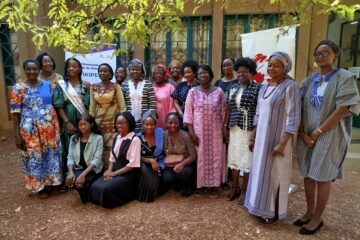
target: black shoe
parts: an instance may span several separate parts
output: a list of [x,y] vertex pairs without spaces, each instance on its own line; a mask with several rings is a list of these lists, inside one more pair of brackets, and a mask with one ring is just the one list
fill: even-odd
[[301,227],[306,224],[310,222],[311,219],[309,219],[305,221],[304,221],[300,219],[299,219],[295,221],[294,220],[293,225],[300,227]]
[[228,201],[232,201],[240,195],[241,191],[239,188],[235,187],[236,188],[232,188],[230,193],[227,195],[227,199]]
[[184,188],[180,191],[182,192],[180,193],[182,197],[188,197],[192,195],[193,194],[193,190],[190,188]]
[[48,198],[49,194],[47,190],[44,188],[44,189],[39,191],[37,194],[38,198],[43,199]]
[[318,231],[318,229],[319,231],[324,224],[322,220],[320,223],[315,229],[311,230],[310,230],[303,226],[299,231],[300,234],[303,235],[311,235],[315,234]]

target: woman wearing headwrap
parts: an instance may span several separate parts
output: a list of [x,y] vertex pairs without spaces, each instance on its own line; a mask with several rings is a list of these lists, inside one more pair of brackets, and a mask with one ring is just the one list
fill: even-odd
[[299,88],[294,80],[287,74],[291,69],[291,60],[287,53],[281,52],[275,52],[270,56],[267,71],[270,77],[269,83],[262,86],[259,93],[258,102],[254,123],[254,131],[249,144],[250,151],[253,151],[253,156],[246,196],[245,205],[251,214],[261,217],[261,222],[266,223],[272,223],[278,219],[282,220],[286,217],[288,200],[288,188],[290,183],[292,168],[292,146],[295,139],[294,136],[297,132],[300,124],[300,99]]
[[175,87],[182,81],[181,66],[182,65],[180,61],[176,60],[172,60],[169,65],[168,69],[170,73],[170,76],[168,80],[168,83],[172,84]]
[[307,209],[304,215],[292,224],[303,227],[300,230],[300,234],[313,234],[322,227],[323,223],[322,218],[330,195],[331,181],[342,178],[342,166],[351,137],[352,115],[356,115],[360,113],[359,94],[356,84],[356,79],[354,75],[343,69],[334,68],[333,65],[340,53],[340,49],[334,42],[327,40],[323,40],[316,47],[314,51],[315,62],[319,66],[320,71],[313,74],[304,80],[301,85],[302,111],[302,119],[299,133],[298,152],[299,170],[304,177],[304,181]]
[[134,116],[136,123],[136,127],[135,132],[141,132],[142,128],[141,118],[144,113],[148,110],[156,110],[156,102],[154,89],[151,82],[145,79],[146,72],[143,64],[139,59],[134,59],[130,61],[129,65],[130,79],[122,84],[122,88],[125,99],[127,110]]
[[169,112],[174,112],[176,111],[174,107],[174,101],[171,95],[175,88],[172,84],[168,83],[168,77],[165,66],[160,63],[152,68],[152,72],[151,77],[154,84],[154,88],[156,100],[157,113],[158,117],[157,124],[156,126],[163,129],[165,128],[166,117]]
[[144,113],[142,117],[143,131],[139,135],[141,142],[141,162],[142,160],[141,169],[141,179],[140,177],[138,196],[139,201],[148,202],[153,202],[156,196],[158,195],[161,177],[161,175],[165,167],[164,159],[163,144],[163,130],[156,127],[157,121],[157,113],[153,110],[149,110]]
[[102,206],[105,208],[113,208],[127,203],[135,199],[137,194],[139,172],[141,156],[141,142],[134,132],[136,124],[133,116],[128,112],[123,112],[116,115],[114,123],[117,134],[114,139],[112,146],[108,169],[104,172],[103,176],[96,180],[91,186],[89,196],[89,201]]

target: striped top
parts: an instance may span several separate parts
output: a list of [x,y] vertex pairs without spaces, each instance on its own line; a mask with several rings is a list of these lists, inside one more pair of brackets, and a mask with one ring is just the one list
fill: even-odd
[[144,112],[148,110],[156,110],[156,102],[154,90],[153,86],[150,81],[146,80],[141,80],[143,81],[138,82],[136,89],[133,81],[130,80],[123,83],[121,87],[124,95],[127,111],[131,112],[135,119],[136,123],[136,127],[135,132],[137,133],[142,131],[142,127],[141,118]]
[[[318,181],[329,181],[337,178],[341,178],[342,172],[342,164],[346,154],[348,144],[350,144],[351,136],[352,117],[350,113],[349,115],[340,120],[340,122],[331,129],[327,131],[319,137],[313,149],[308,149],[302,140],[298,140],[298,152],[299,170],[304,177],[309,177]],[[352,114],[359,114],[360,100],[355,78],[348,70],[340,69],[337,73],[332,76],[324,92],[324,99],[321,108],[317,109],[311,105],[310,98],[314,82],[313,75],[305,79],[302,83],[301,88],[302,112],[301,131],[309,136],[311,132],[321,126],[338,107],[348,106]]]
[[242,129],[253,130],[253,120],[256,113],[257,100],[259,91],[262,86],[252,81],[251,81],[250,85],[245,88],[244,89],[241,95],[240,106],[237,105],[236,99],[240,89],[240,84],[238,83],[234,84],[229,90],[229,101],[228,103],[230,108],[230,112],[229,129],[236,125]]

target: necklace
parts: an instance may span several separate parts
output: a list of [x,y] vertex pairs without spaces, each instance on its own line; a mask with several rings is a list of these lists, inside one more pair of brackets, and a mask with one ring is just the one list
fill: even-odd
[[269,84],[268,84],[263,94],[262,98],[265,99],[266,99],[272,95],[272,94],[276,89],[279,85],[276,85],[266,97],[265,95],[267,91],[269,89],[267,88],[271,85]]
[[106,93],[110,85],[110,82],[102,92],[101,90],[101,86],[103,86],[103,85],[102,83],[99,87],[99,90],[98,95],[101,97]]

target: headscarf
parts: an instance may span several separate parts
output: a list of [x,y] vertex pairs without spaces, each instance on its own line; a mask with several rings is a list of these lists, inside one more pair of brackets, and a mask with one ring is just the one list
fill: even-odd
[[140,67],[142,70],[144,76],[146,75],[146,71],[143,63],[138,59],[133,59],[129,62],[128,69],[129,67],[129,72],[131,68],[134,67]]
[[154,119],[155,123],[157,120],[158,116],[156,111],[151,109],[152,110],[147,110],[142,116],[141,120],[142,124],[144,122],[146,118],[150,117]]
[[151,77],[152,81],[154,78],[153,73],[154,75],[154,73],[157,68],[161,68],[164,73],[164,81],[166,82],[168,81],[169,73],[167,68],[166,70],[166,67],[162,64],[158,64],[154,66],[153,65]]
[[270,62],[271,58],[275,58],[279,60],[282,64],[285,70],[285,74],[286,73],[290,72],[292,66],[292,62],[290,57],[287,53],[279,51],[277,52],[272,53],[270,57],[269,56],[269,60]]
[[176,60],[172,60],[169,65],[168,67],[169,71],[172,65],[173,66],[174,65],[179,67],[180,69],[182,64],[180,61]]
[[[156,147],[153,154],[153,157],[156,158],[161,168],[164,168],[165,166],[163,160],[164,162],[163,147],[163,130],[160,128],[155,128],[155,132],[154,133],[155,137]],[[156,123],[157,119],[157,114],[155,110],[147,110],[142,116],[142,117],[141,121],[144,122],[146,118],[151,117]]]

